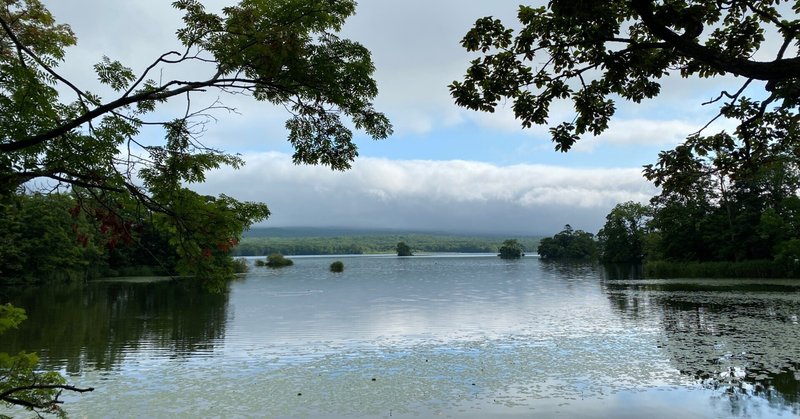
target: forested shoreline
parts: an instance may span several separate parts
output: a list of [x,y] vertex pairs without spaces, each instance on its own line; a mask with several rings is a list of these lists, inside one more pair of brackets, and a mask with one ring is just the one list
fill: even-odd
[[4,262],[0,270],[0,283],[31,283],[83,281],[103,277],[138,275],[176,275],[178,254],[170,242],[168,234],[158,228],[152,215],[144,211],[137,220],[123,218],[116,213],[123,212],[123,208],[114,208],[114,212],[107,208],[82,201],[73,194],[23,194],[7,196],[0,203],[0,222],[4,227],[0,232],[0,257]]
[[[376,254],[383,253],[395,253],[398,241],[407,243],[413,252],[496,253],[507,236],[459,235],[455,234],[414,232],[413,233],[358,230],[337,229],[328,231],[309,229],[288,229],[281,232],[268,229],[254,229],[245,235],[231,253],[234,256],[261,256],[277,253],[288,255]],[[538,245],[539,238],[535,236],[522,236],[519,241],[527,251],[534,252]],[[277,235],[269,235],[270,231]]]
[[[0,222],[4,227],[0,232],[0,257],[5,262],[0,268],[0,283],[34,283],[83,281],[105,277],[178,275],[178,254],[168,232],[158,228],[158,216],[142,209],[136,217],[121,218],[120,213],[134,214],[133,209],[116,207],[111,210],[82,200],[74,193],[24,194],[7,196],[0,204]],[[213,248],[200,249],[204,254],[229,261],[231,256],[264,256],[275,253],[290,255],[364,254],[394,253],[398,242],[403,240],[416,252],[496,253],[506,237],[413,232],[300,228],[276,229],[255,228],[241,237],[232,237],[216,244]],[[519,239],[527,251],[534,251],[539,242],[537,237],[529,236]]]

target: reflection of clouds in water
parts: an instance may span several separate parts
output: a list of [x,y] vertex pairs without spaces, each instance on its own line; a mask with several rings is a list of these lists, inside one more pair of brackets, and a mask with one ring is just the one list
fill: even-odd
[[[125,355],[107,372],[84,370],[70,378],[75,384],[98,387],[97,392],[69,399],[69,411],[78,417],[132,417],[146,411],[151,417],[325,417],[435,415],[478,418],[503,414],[523,416],[674,417],[776,416],[796,411],[798,342],[799,282],[603,280],[598,268],[590,265],[547,264],[532,256],[511,262],[485,256],[398,258],[393,256],[297,257],[295,265],[284,270],[254,269],[242,280],[232,284],[230,293],[219,296],[193,295],[172,282],[152,285],[130,284],[110,284],[128,304],[114,330],[122,336],[122,325],[147,327],[129,332]],[[342,259],[347,267],[343,276],[329,273],[329,263]],[[89,323],[82,317],[66,318],[92,326],[102,323],[100,317]],[[181,338],[191,338],[192,345],[176,352]],[[713,379],[701,382],[695,378],[706,375]],[[160,326],[158,334],[142,333]]]
[[[582,406],[606,405],[617,393],[667,385],[682,386],[687,382],[663,360],[651,346],[643,345],[637,336],[598,335],[594,337],[538,340],[532,337],[482,340],[442,345],[391,346],[359,349],[345,349],[303,357],[258,357],[247,359],[220,359],[212,365],[200,366],[188,371],[178,365],[162,365],[163,371],[158,384],[165,389],[150,402],[165,405],[174,394],[168,389],[183,388],[182,396],[194,400],[204,386],[195,386],[217,371],[214,392],[215,406],[186,406],[183,415],[207,415],[222,411],[227,415],[248,415],[255,411],[266,417],[293,417],[298,415],[351,417],[356,416],[387,416],[390,410],[395,414],[421,414],[425,416],[445,412],[462,417],[462,412],[484,417],[489,412],[516,414],[549,409],[574,412]],[[154,397],[141,390],[152,383],[123,379],[119,391],[105,396],[101,406],[92,406],[92,414],[100,416],[111,412],[118,403],[133,404],[144,403],[143,397]],[[74,414],[80,415],[82,406],[75,404]],[[622,405],[610,409],[622,412]]]

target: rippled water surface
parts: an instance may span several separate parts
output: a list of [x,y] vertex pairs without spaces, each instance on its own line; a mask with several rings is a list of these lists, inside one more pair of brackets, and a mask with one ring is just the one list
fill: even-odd
[[[294,257],[295,266],[277,270],[255,267],[224,294],[207,295],[187,281],[109,281],[69,287],[1,291],[3,297],[28,310],[29,320],[17,331],[0,337],[0,351],[37,350],[45,367],[61,369],[75,385],[96,387],[93,393],[66,396],[66,409],[75,417],[525,417],[732,417],[791,417],[800,413],[800,281],[652,280],[617,279],[596,266],[546,263],[530,256],[520,261],[504,261],[492,255],[436,255],[399,258],[392,256]],[[343,260],[346,271],[338,274],[327,271],[332,260]]]

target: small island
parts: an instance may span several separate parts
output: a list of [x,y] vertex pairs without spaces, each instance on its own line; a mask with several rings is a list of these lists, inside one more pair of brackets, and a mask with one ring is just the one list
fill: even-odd
[[552,237],[543,238],[540,242],[537,252],[542,259],[559,260],[589,260],[594,259],[597,255],[597,247],[593,234],[580,230],[574,230],[571,225],[567,224],[562,231],[556,234]]
[[503,245],[499,248],[499,252],[498,256],[502,259],[519,259],[524,256],[524,249],[522,245],[515,239],[504,240]]
[[400,243],[399,241],[396,247],[397,255],[403,257],[409,256],[413,256],[411,249],[405,242],[401,241]]

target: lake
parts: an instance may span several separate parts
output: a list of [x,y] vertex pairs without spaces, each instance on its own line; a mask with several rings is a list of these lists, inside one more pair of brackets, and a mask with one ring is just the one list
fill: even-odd
[[[207,295],[190,281],[115,280],[35,289],[0,289],[0,297],[26,309],[30,318],[19,329],[0,336],[0,352],[38,351],[44,368],[61,370],[74,385],[96,387],[92,393],[66,395],[64,408],[76,418],[273,417],[443,417],[466,418],[505,417],[789,417],[800,414],[800,280],[628,280],[628,271],[609,272],[598,266],[544,262],[533,256],[509,262],[492,255],[435,255],[402,258],[391,256],[292,257],[296,265],[278,270],[251,265],[250,272],[230,285],[227,293]],[[344,273],[330,273],[327,267],[337,259],[345,263]]]

